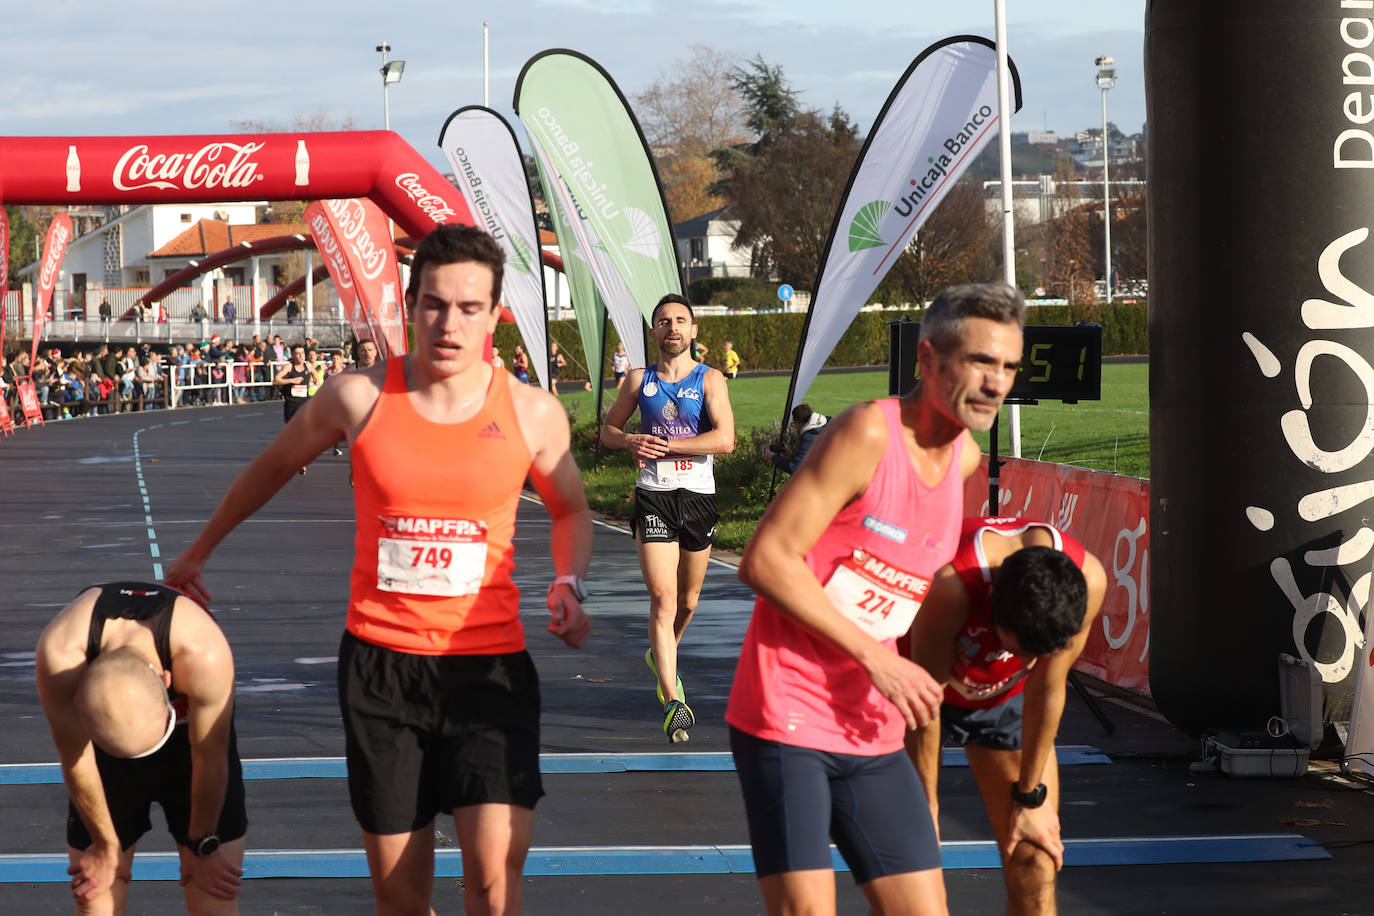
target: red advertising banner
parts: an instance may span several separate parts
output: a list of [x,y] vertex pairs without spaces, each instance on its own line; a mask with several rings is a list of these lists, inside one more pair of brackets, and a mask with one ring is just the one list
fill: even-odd
[[35,365],[44,322],[48,313],[60,267],[67,245],[72,236],[73,222],[67,213],[59,213],[51,221],[46,236],[38,281],[37,297],[34,318],[30,366]]
[[95,204],[370,198],[392,217],[406,234],[418,238],[440,224],[473,222],[461,192],[400,136],[390,131],[341,131],[337,132],[125,137],[0,137],[0,195],[11,204]]
[[0,398],[0,432],[7,436],[15,431],[10,416],[10,406],[8,400],[4,398]]
[[[367,200],[351,199],[328,199],[311,203],[307,208],[306,217],[313,234],[321,223],[334,249],[323,258],[338,289],[341,275],[350,283],[356,300],[355,306],[378,346],[380,358],[404,354],[408,348],[400,300],[401,287],[399,266],[386,216],[378,206]],[[317,248],[325,254],[325,236],[316,234]],[[342,261],[347,269],[336,276],[336,266]],[[358,321],[350,317],[357,335]]]
[[26,426],[32,426],[35,422],[45,426],[35,387],[30,379],[26,378],[16,382],[25,419]]
[[377,335],[373,327],[369,325],[361,304],[342,242],[333,228],[331,221],[321,202],[317,201],[309,204],[305,211],[305,218],[325,266],[333,283],[343,311],[349,322],[356,340],[375,339]]
[[[4,345],[6,310],[6,304],[8,285],[9,230],[7,212],[0,206],[0,354],[5,354]],[[6,416],[5,421],[6,427],[12,429]]]
[[1108,577],[1108,590],[1099,620],[1075,668],[1111,684],[1148,694],[1149,604],[1148,577],[1149,543],[1149,481],[1031,460],[1007,459],[1001,469],[999,506],[990,512],[985,455],[982,468],[965,483],[965,514],[1032,518],[1049,522],[1077,538],[1103,565]]

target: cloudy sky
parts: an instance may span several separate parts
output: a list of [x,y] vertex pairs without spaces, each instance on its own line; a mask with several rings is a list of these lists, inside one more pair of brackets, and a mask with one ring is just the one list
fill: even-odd
[[[575,49],[597,60],[631,98],[688,56],[691,44],[703,44],[745,59],[758,55],[781,67],[806,106],[828,109],[837,101],[867,131],[895,81],[921,49],[955,33],[994,37],[993,1],[951,3],[940,0],[698,0],[694,3],[647,0],[462,0],[366,4],[315,0],[244,0],[235,4],[207,4],[174,0],[125,0],[117,5],[80,0],[25,4],[7,13],[9,77],[0,87],[0,135],[53,136],[219,133],[244,120],[289,124],[295,117],[320,112],[336,121],[350,116],[360,128],[381,128],[383,116],[377,45],[385,40],[406,64],[403,81],[391,89],[391,126],[437,165],[447,170],[435,143],[446,116],[459,106],[483,102],[482,22],[490,24],[490,105],[510,117],[514,81],[528,57],[551,46]],[[1145,0],[1009,0],[1009,48],[1022,76],[1024,108],[1013,122],[1013,130],[1050,128],[1064,134],[1100,123],[1100,95],[1094,85],[1096,56],[1115,56],[1120,80],[1108,97],[1109,118],[1128,133],[1140,131],[1146,117],[1142,57]]]

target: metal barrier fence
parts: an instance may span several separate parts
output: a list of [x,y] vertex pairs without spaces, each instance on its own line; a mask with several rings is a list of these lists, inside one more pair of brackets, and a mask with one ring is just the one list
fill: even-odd
[[287,365],[287,360],[260,363],[224,362],[192,366],[172,365],[166,366],[167,406],[172,407],[240,403],[270,399],[276,396],[272,380],[280,369]]
[[[83,320],[46,320],[42,329],[42,341],[86,343],[136,344],[145,342],[165,344],[207,341],[217,334],[225,344],[248,342],[255,331],[251,321],[244,322],[174,320],[151,322],[120,320],[105,321],[96,318]],[[265,338],[280,335],[285,343],[302,342],[307,336],[316,339],[321,347],[338,347],[348,345],[354,337],[347,322],[317,320],[288,322],[283,316],[259,323],[257,332]],[[32,339],[33,323],[28,320],[6,320],[6,339],[18,341]]]
[[[50,314],[67,319],[98,318],[101,299],[109,299],[113,319],[117,320],[128,314],[140,297],[148,293],[151,287],[87,288],[84,297],[84,313],[82,297],[69,290],[56,290]],[[210,320],[222,319],[224,303],[217,301],[217,292],[212,290],[208,295],[202,286],[196,285],[175,289],[159,302],[159,321],[163,318],[189,320],[195,306],[203,306]],[[331,284],[324,282],[315,290],[311,312],[315,319],[333,320],[338,317],[337,297]],[[253,286],[237,285],[223,289],[235,304],[236,318],[240,324],[251,323],[253,311]],[[32,300],[24,303],[21,290],[6,290],[4,307],[10,316],[19,316],[32,313]],[[263,283],[259,300],[264,304],[279,292],[282,287]],[[302,293],[297,298],[301,311],[298,322],[304,319],[305,301]],[[284,313],[275,318],[284,321]]]
[[[89,388],[86,398],[79,400],[54,400],[55,390],[39,404],[46,420],[66,419],[70,416],[195,406],[205,406],[273,400],[281,397],[272,379],[287,364],[286,359],[260,363],[248,363],[233,361],[193,365],[163,364],[160,377],[155,381],[147,381],[131,376],[127,382],[121,376],[108,398],[98,399]],[[24,422],[14,391],[5,392],[4,407],[17,425]]]

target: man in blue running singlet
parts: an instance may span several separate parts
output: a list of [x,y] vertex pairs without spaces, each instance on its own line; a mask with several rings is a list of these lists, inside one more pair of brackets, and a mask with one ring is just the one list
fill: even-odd
[[[659,363],[630,372],[606,418],[600,435],[605,446],[630,450],[639,464],[633,525],[641,569],[650,594],[649,648],[645,657],[658,682],[658,699],[663,706],[665,734],[671,742],[684,741],[696,719],[687,705],[677,667],[677,647],[696,606],[705,575],[717,519],[712,455],[732,452],[734,445],[734,421],[725,378],[720,372],[692,359],[691,345],[698,332],[690,302],[680,295],[668,294],[655,306],[651,318],[651,333],[659,352]],[[624,427],[638,409],[641,433],[627,433]]]

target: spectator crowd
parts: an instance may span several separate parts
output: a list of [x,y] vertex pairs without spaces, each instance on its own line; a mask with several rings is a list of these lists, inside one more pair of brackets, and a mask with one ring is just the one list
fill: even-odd
[[[282,396],[272,382],[276,373],[290,358],[289,348],[279,334],[266,337],[254,334],[248,342],[225,342],[217,334],[200,343],[161,345],[146,343],[113,349],[106,343],[64,351],[56,346],[43,348],[31,366],[29,345],[9,345],[0,374],[0,397],[13,422],[23,423],[23,413],[18,392],[18,381],[31,378],[44,420],[159,408],[262,401]],[[355,353],[321,350],[316,340],[302,340],[311,377],[311,393],[330,375],[355,365]]]

